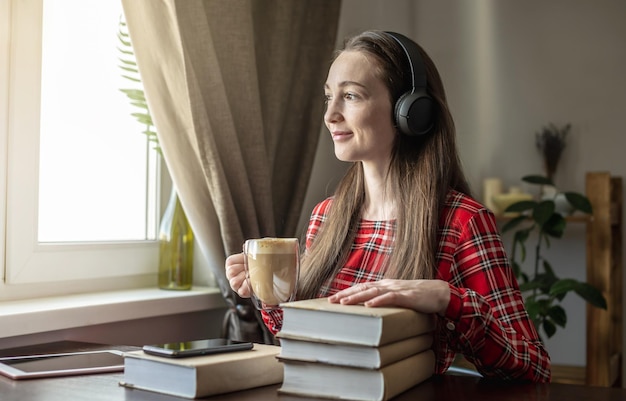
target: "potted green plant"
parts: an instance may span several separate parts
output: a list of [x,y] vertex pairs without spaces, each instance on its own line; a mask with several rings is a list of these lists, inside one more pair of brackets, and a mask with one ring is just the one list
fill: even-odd
[[[557,212],[554,198],[543,198],[539,200],[527,200],[513,203],[504,212],[519,213],[517,217],[513,218],[502,227],[503,235],[508,232],[513,232],[512,247],[509,257],[521,291],[524,296],[526,308],[538,331],[543,331],[548,338],[554,335],[558,326],[564,328],[567,322],[566,310],[559,304],[569,292],[573,292],[595,307],[607,309],[606,300],[598,289],[585,282],[570,278],[558,278],[551,265],[541,252],[545,248],[549,248],[551,239],[557,239],[563,236],[567,223],[566,218]],[[565,197],[573,209],[588,214],[592,214],[592,206],[585,196],[575,192],[564,192]],[[533,266],[533,272],[529,274],[523,271],[521,267],[527,256],[527,241],[536,233],[535,252]],[[553,185],[552,180],[546,177],[535,175],[530,175],[522,178],[524,182],[534,185]]]

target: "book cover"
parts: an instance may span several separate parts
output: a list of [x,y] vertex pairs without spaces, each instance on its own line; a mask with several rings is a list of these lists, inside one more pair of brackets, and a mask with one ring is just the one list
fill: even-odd
[[124,354],[124,377],[120,385],[130,388],[150,391],[187,398],[196,398],[242,390],[251,388],[280,383],[283,378],[283,365],[278,361],[277,356],[280,351],[280,347],[272,345],[254,344],[254,348],[250,350],[200,356],[180,358],[171,358],[148,355],[141,351],[128,352]]
[[386,366],[381,369],[362,369],[358,368],[290,360],[280,360],[284,365],[284,378],[282,386],[277,390],[282,394],[288,394],[301,396],[368,401],[386,401],[424,381],[431,377],[434,371],[435,359],[433,350],[427,350]]
[[283,311],[283,325],[281,329],[282,334],[286,336],[298,336],[312,341],[325,342],[340,342],[371,346],[380,346],[403,339],[433,331],[435,327],[435,317],[431,314],[420,313],[411,309],[394,307],[366,307],[362,305],[346,305],[327,302],[327,298],[312,299],[290,302],[281,304]]
[[372,369],[377,369],[410,356],[429,349],[433,342],[433,335],[428,333],[401,340],[377,347],[341,343],[321,342],[311,342],[305,338],[287,335],[279,332],[277,336],[280,340],[281,346],[280,359],[288,359],[356,367]]

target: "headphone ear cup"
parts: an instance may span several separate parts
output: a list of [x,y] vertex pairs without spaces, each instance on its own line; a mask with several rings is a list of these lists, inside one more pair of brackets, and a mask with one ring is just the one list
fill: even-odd
[[400,97],[396,103],[394,110],[395,121],[397,126],[403,134],[411,136],[418,136],[427,134],[433,127],[433,117],[434,110],[432,98],[425,93],[417,92],[407,92]]

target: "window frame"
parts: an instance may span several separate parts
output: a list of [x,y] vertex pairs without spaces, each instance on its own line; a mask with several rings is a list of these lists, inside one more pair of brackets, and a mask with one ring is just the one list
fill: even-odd
[[[0,123],[0,164],[0,189],[2,196],[0,196],[0,211],[6,211],[6,192],[7,184],[6,180],[7,172],[7,155],[8,135],[9,83],[10,46],[11,30],[12,26],[11,21],[11,12],[12,8],[9,0],[0,0],[0,89]],[[4,261],[5,249],[5,229],[0,230],[0,259]],[[0,213],[0,227],[6,228],[6,213]],[[5,270],[3,265],[0,271],[0,286],[5,282]]]
[[158,265],[158,240],[59,244],[42,244],[37,241],[39,131],[39,111],[41,76],[41,37],[43,0],[0,0],[0,54],[6,55],[0,65],[0,83],[8,89],[0,91],[0,120],[5,122],[0,128],[0,190],[4,196],[0,196],[0,206],[4,212],[0,217],[0,256],[4,262],[0,283],[0,301],[83,292],[138,287],[155,284]]

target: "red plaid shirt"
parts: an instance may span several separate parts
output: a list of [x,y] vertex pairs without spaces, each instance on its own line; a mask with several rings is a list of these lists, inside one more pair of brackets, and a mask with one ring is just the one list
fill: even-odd
[[[551,377],[549,357],[525,309],[522,297],[502,244],[493,214],[483,206],[464,194],[452,190],[448,197],[440,220],[437,278],[449,282],[451,299],[444,317],[438,320],[434,350],[437,356],[436,373],[444,373],[453,361],[456,353],[462,353],[484,376],[508,379],[526,379],[538,382],[548,382]],[[380,280],[383,276],[382,265],[385,258],[392,250],[394,221],[374,221],[362,220],[348,261],[336,277],[321,289],[319,297],[328,296],[357,283]],[[318,204],[313,210],[307,233],[307,249],[313,241],[320,226],[325,220],[332,198]],[[265,323],[274,334],[282,327],[282,310],[262,314]]]

